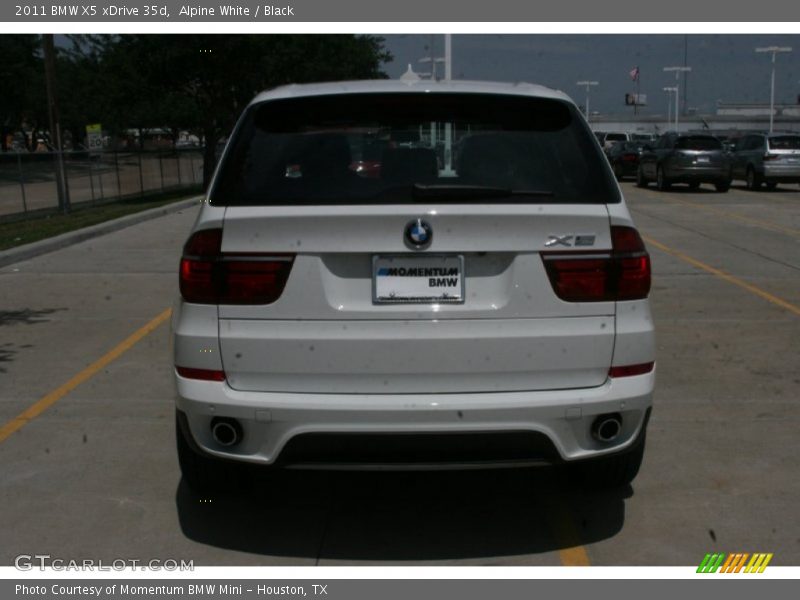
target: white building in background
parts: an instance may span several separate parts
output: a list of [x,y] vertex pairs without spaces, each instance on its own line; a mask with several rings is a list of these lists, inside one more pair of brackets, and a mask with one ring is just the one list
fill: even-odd
[[[769,104],[761,103],[736,103],[718,102],[716,112],[712,114],[697,114],[690,109],[689,114],[680,116],[679,131],[691,131],[706,130],[711,132],[764,131],[769,130]],[[661,133],[674,129],[674,123],[668,121],[667,115],[646,115],[620,114],[612,115],[592,114],[591,128],[596,131],[612,131],[644,133]],[[774,127],[775,132],[788,131],[800,133],[800,104],[775,104]]]

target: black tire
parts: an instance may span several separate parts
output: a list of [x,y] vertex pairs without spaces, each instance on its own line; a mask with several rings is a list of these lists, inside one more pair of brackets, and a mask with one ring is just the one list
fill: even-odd
[[761,182],[752,167],[748,167],[746,173],[746,188],[750,190],[756,190],[760,188]]
[[176,410],[176,438],[178,459],[183,479],[192,490],[197,493],[215,493],[240,491],[246,487],[247,480],[245,466],[234,462],[218,459],[202,452],[192,437],[182,415]]
[[691,182],[687,185],[689,185],[689,189],[694,190],[695,190],[699,189],[700,185],[700,183],[698,182]]
[[623,180],[624,176],[622,168],[619,164],[615,163],[613,166],[613,171],[615,176],[617,180],[621,182]]
[[731,185],[731,181],[722,181],[724,182],[719,182],[715,183],[715,187],[716,191],[720,193],[724,193],[729,191]]
[[765,186],[768,191],[774,191],[777,187],[778,184],[775,182],[766,182]]
[[656,182],[657,184],[657,189],[661,191],[667,191],[671,188],[671,184],[665,175],[662,167],[658,165],[657,170],[657,178]]
[[648,182],[644,175],[643,170],[641,165],[637,168],[636,183],[637,187],[644,188],[648,187]]
[[575,465],[579,483],[584,487],[590,489],[602,489],[619,488],[629,485],[636,477],[640,469],[644,454],[645,438],[643,434],[632,449],[625,452],[605,457],[587,460]]

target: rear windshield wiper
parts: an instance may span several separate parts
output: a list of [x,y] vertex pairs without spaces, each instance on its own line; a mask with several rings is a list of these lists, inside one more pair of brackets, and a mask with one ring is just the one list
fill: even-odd
[[521,199],[532,197],[552,197],[554,193],[548,190],[538,190],[516,189],[475,185],[431,184],[427,185],[421,184],[414,184],[412,193],[413,199],[429,199],[434,198],[440,200],[471,200],[505,198]]

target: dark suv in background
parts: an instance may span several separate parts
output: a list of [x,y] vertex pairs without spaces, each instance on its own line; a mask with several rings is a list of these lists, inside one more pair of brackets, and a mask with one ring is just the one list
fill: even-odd
[[733,148],[733,179],[744,180],[748,189],[757,190],[764,184],[770,190],[775,189],[779,183],[800,183],[800,135],[793,133],[770,134],[757,133],[745,135],[735,140]]
[[659,190],[668,190],[673,183],[685,183],[695,190],[703,183],[713,184],[718,192],[727,192],[732,180],[730,155],[723,148],[722,142],[714,136],[705,134],[680,134],[669,132],[661,136],[655,145],[645,145],[639,159],[639,166],[637,172],[637,186],[646,187],[650,182],[655,181]]

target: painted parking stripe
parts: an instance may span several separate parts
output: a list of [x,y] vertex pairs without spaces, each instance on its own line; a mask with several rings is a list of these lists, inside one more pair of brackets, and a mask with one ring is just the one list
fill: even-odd
[[100,358],[78,373],[66,382],[41,398],[13,419],[0,427],[0,443],[4,442],[7,438],[33,420],[66,395],[88,380],[108,365],[121,356],[171,317],[171,309],[166,309]]
[[559,548],[558,552],[560,560],[563,566],[587,566],[591,565],[586,549],[581,543],[579,534],[575,524],[574,516],[567,507],[566,500],[558,494],[556,497],[550,497],[545,500],[545,509],[552,534]]
[[703,211],[719,214],[729,219],[736,220],[754,226],[770,230],[790,236],[795,237],[800,237],[800,230],[782,226],[771,222],[749,217],[736,213],[724,210],[714,206],[704,205],[683,199],[675,198],[664,198],[665,201],[672,202],[694,207]]
[[728,282],[744,289],[756,295],[800,317],[800,307],[792,303],[766,291],[755,285],[746,282],[741,279],[696,259],[684,253],[669,247],[648,236],[643,236],[646,243],[657,248],[662,251],[673,256],[698,268],[710,273]]

